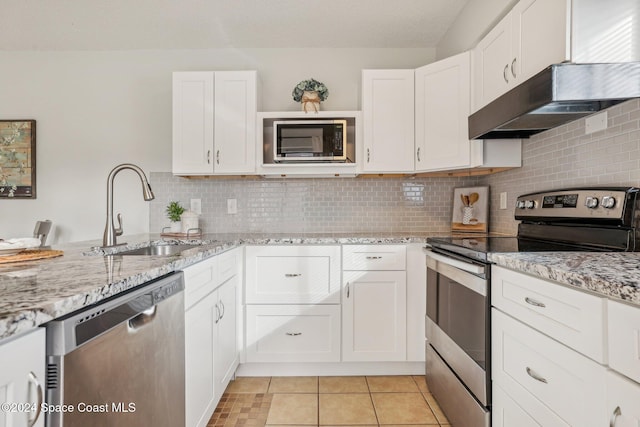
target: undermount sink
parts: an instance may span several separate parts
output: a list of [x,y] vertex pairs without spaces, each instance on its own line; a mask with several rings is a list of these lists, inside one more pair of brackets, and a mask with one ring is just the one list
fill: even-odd
[[166,256],[177,255],[186,250],[196,248],[201,245],[184,244],[180,244],[174,245],[162,244],[164,245],[153,245],[119,252],[115,255],[145,255]]

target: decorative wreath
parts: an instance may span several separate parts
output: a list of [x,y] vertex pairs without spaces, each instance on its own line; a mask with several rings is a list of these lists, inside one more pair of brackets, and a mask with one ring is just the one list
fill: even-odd
[[324,101],[328,96],[329,92],[327,87],[322,83],[312,78],[308,80],[304,80],[297,84],[292,93],[293,100],[299,103],[302,99],[303,93],[305,91],[317,91],[321,102]]

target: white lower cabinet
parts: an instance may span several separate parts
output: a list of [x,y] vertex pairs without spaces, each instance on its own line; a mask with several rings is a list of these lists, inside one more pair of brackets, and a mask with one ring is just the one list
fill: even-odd
[[493,405],[492,425],[496,427],[527,426],[582,426],[640,427],[640,308],[593,295],[547,280],[497,266],[492,266],[492,359]]
[[[188,426],[206,426],[231,378],[238,366],[237,324],[236,320],[238,305],[239,280],[236,269],[228,264],[237,258],[237,248],[233,250],[208,259],[184,269],[185,279],[185,385],[186,418],[185,423]],[[219,267],[224,265],[222,275]]]
[[340,305],[246,305],[246,362],[340,362]]
[[606,368],[495,309],[492,309],[492,380],[517,401],[522,408],[533,416],[543,426],[565,425],[578,426],[600,426],[606,424],[605,410],[606,390]]
[[406,361],[406,271],[345,271],[343,275],[343,302],[342,306],[343,320],[343,361]]
[[640,384],[626,378],[613,371],[609,371],[607,375],[607,413],[609,416],[609,427],[636,427],[640,426]]
[[33,426],[40,427],[44,426],[44,414],[39,411],[44,395],[45,367],[45,328],[39,328],[34,331],[14,339],[0,346],[0,402],[4,404],[28,405],[29,409],[22,406],[9,407],[9,410],[0,410],[0,427],[20,427]]

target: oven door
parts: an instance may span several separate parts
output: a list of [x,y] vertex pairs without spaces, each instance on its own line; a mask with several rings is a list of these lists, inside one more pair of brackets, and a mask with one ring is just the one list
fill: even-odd
[[450,255],[445,255],[427,250],[427,303],[426,334],[427,341],[483,406],[488,407],[490,402],[489,317],[489,265]]

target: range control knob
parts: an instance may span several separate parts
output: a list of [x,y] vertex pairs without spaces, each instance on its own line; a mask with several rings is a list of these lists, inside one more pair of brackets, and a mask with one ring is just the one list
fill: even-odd
[[602,201],[601,203],[603,208],[608,209],[612,209],[616,204],[616,199],[612,196],[603,196]]
[[520,209],[524,209],[525,207],[525,202],[521,200],[518,200],[516,204],[516,208]]
[[524,201],[524,207],[527,209],[533,209],[535,205],[535,202],[532,200],[528,200]]
[[585,206],[590,209],[594,209],[598,207],[599,202],[597,197],[588,196],[585,200]]

